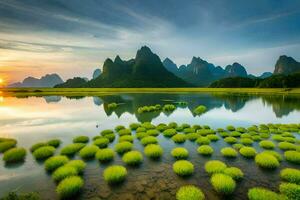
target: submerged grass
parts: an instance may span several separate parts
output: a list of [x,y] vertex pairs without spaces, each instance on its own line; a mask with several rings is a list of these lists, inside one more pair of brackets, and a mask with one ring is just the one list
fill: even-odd
[[26,156],[26,152],[25,148],[15,147],[16,148],[12,148],[6,151],[3,156],[3,161],[4,159],[5,163],[13,163],[20,162],[24,161],[24,160]]
[[82,178],[78,176],[71,176],[61,181],[58,185],[56,189],[56,191],[58,194],[60,198],[64,199],[73,197],[78,194],[81,190],[84,184],[84,182]]

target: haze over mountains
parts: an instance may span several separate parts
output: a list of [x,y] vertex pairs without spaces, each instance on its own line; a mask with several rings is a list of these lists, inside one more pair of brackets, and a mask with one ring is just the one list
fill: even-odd
[[55,85],[63,83],[63,81],[59,75],[54,73],[52,74],[47,74],[39,79],[40,78],[29,77],[25,78],[22,82],[19,82],[8,85],[8,87],[14,88],[21,87],[54,87]]

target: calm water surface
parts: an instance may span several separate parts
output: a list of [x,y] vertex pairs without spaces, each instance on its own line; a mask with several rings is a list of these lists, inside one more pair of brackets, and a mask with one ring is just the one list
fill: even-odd
[[[172,122],[193,124],[208,125],[214,128],[224,128],[229,124],[246,127],[254,124],[269,123],[300,123],[300,99],[295,97],[277,96],[230,96],[206,94],[118,94],[95,97],[64,97],[56,96],[23,98],[9,97],[0,97],[0,137],[10,137],[18,139],[18,146],[29,148],[32,144],[54,138],[62,139],[63,146],[72,142],[72,138],[78,135],[87,135],[91,137],[98,135],[101,130],[113,128],[117,125],[127,125],[133,122],[143,122],[150,121],[155,124]],[[208,199],[246,199],[246,195],[249,188],[257,186],[263,186],[278,191],[280,169],[288,166],[298,167],[282,162],[280,168],[272,171],[265,171],[257,167],[253,160],[248,160],[239,156],[235,159],[224,159],[218,151],[227,144],[220,140],[211,144],[215,150],[213,157],[204,157],[197,154],[197,144],[188,141],[181,145],[177,145],[160,135],[159,142],[164,148],[164,157],[159,161],[151,161],[145,158],[143,164],[136,168],[128,167],[128,176],[125,183],[117,187],[109,187],[102,178],[103,169],[112,164],[123,164],[120,157],[116,156],[114,162],[104,165],[94,161],[89,161],[84,175],[85,185],[83,192],[79,199],[174,199],[176,191],[181,185],[192,184],[198,185],[204,192]],[[20,165],[7,166],[3,163],[1,154],[0,169],[0,196],[12,190],[25,191],[38,191],[44,199],[57,199],[55,192],[55,185],[50,175],[45,172],[43,164],[35,161],[29,152],[26,161]],[[243,170],[245,177],[242,181],[238,182],[235,193],[229,197],[223,197],[214,192],[209,181],[209,177],[204,170],[204,162],[211,159],[221,159],[230,166],[236,166]],[[189,160],[195,165],[195,172],[193,176],[184,179],[176,176],[172,170],[173,159],[170,155],[170,151],[177,146],[185,146],[190,152]],[[137,107],[147,105],[175,103],[183,100],[188,103],[187,107],[177,108],[172,114],[166,114],[162,112],[142,114],[137,114]],[[194,116],[191,111],[200,104],[206,106],[209,110],[201,116]],[[113,102],[121,103],[116,110],[108,110],[107,105]],[[134,143],[134,148],[143,152],[143,148],[137,140]],[[262,151],[256,142],[253,146]]]

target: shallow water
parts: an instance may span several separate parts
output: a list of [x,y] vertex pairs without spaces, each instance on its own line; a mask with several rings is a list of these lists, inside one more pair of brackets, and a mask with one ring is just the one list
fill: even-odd
[[[63,139],[63,145],[71,143],[74,136],[81,135],[96,136],[103,129],[113,128],[117,125],[127,125],[133,122],[141,122],[150,121],[155,124],[172,122],[193,124],[208,125],[214,128],[223,128],[230,124],[237,126],[247,126],[264,123],[299,123],[300,115],[300,99],[296,97],[278,96],[230,96],[206,94],[117,94],[98,97],[81,97],[71,98],[54,96],[46,97],[31,97],[27,98],[5,97],[0,98],[0,137],[12,137],[18,139],[18,145],[28,148],[34,143],[54,138]],[[121,199],[159,199],[174,199],[176,191],[181,185],[192,184],[198,185],[204,192],[208,199],[246,199],[246,195],[249,188],[257,186],[263,186],[278,192],[278,186],[280,182],[279,170],[287,166],[297,167],[282,161],[280,168],[270,171],[266,171],[257,167],[253,160],[244,158],[239,155],[236,159],[227,159],[222,157],[219,152],[221,148],[228,145],[221,140],[211,143],[215,151],[213,157],[204,157],[197,154],[197,144],[188,141],[181,145],[175,144],[171,140],[159,135],[159,143],[164,149],[164,155],[160,161],[152,161],[145,158],[143,164],[136,168],[128,167],[128,176],[126,182],[116,187],[109,187],[102,178],[102,171],[107,165],[116,164],[123,164],[120,157],[116,156],[114,161],[106,165],[100,164],[96,161],[89,161],[84,175],[85,187],[79,199]],[[50,176],[45,171],[42,164],[35,161],[29,152],[26,161],[22,164],[11,166],[5,166],[1,157],[0,166],[0,196],[12,190],[25,191],[37,191],[46,199],[57,199],[55,192],[55,185]],[[241,168],[245,175],[244,179],[238,183],[235,193],[229,197],[223,197],[214,192],[209,181],[209,177],[204,170],[204,162],[211,159],[217,159],[225,161],[229,166],[235,166]],[[193,176],[184,179],[177,176],[172,170],[173,159],[170,155],[170,150],[176,146],[185,146],[190,152],[189,160],[195,165],[195,172]],[[140,114],[136,113],[139,106],[149,105],[175,103],[180,101],[188,102],[188,106],[184,108],[178,108],[171,114],[161,112]],[[207,107],[208,111],[200,116],[194,116],[191,111],[200,104]],[[119,107],[112,111],[107,108],[108,104],[113,102],[121,103]],[[138,140],[135,140],[133,148],[144,151]],[[262,151],[255,142],[254,147],[257,147],[258,151]]]

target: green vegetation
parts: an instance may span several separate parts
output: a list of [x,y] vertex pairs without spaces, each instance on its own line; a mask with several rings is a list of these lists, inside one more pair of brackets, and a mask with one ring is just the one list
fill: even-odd
[[208,174],[223,173],[224,171],[227,167],[227,165],[221,161],[217,160],[212,160],[207,162],[206,161],[205,168],[205,169]]
[[193,111],[194,114],[199,115],[204,114],[202,113],[206,112],[207,109],[206,106],[202,105],[200,105],[196,107]]
[[73,143],[88,143],[89,141],[89,137],[85,136],[77,136],[73,139]]
[[232,194],[234,192],[236,185],[235,181],[231,178],[233,177],[224,174],[220,174],[216,173],[218,174],[213,174],[213,175],[210,180],[213,187],[218,193],[226,195]]
[[41,147],[48,146],[52,146],[50,145],[49,145],[45,142],[41,142],[37,143],[31,146],[30,151],[33,152],[39,148]]
[[282,150],[286,151],[287,150],[296,150],[296,145],[288,142],[280,142],[278,145],[278,147]]
[[26,156],[26,150],[24,148],[20,148],[17,147],[13,148],[12,148],[6,151],[5,152],[3,156],[3,161],[5,161],[5,163],[13,163],[20,162],[24,161],[24,160]]
[[237,143],[238,140],[234,137],[228,136],[230,137],[226,137],[224,140],[226,143],[231,144]]
[[173,136],[172,139],[175,143],[184,143],[186,140],[186,135],[184,134],[177,134]]
[[82,174],[86,166],[86,163],[84,161],[80,160],[72,160],[70,161],[66,164],[63,166],[67,166],[74,167],[76,169],[78,174]]
[[237,152],[234,148],[229,147],[225,147],[221,149],[221,154],[225,157],[227,157],[232,158],[237,157],[238,153]]
[[288,182],[293,183],[300,185],[300,170],[291,168],[286,168],[282,170],[281,169],[280,176],[283,180]]
[[100,148],[106,148],[108,145],[110,141],[108,141],[110,140],[104,137],[103,137],[95,140],[94,140],[93,144],[99,147]]
[[206,137],[199,137],[196,141],[197,144],[200,145],[209,145],[210,144],[210,140]]
[[274,149],[275,147],[275,145],[272,141],[264,140],[259,143],[260,147],[261,147],[265,149]]
[[283,200],[284,198],[284,197],[274,192],[264,188],[259,187],[255,187],[248,190],[248,196],[249,200]]
[[109,103],[107,106],[108,109],[114,109],[118,107],[118,104],[116,103]]
[[182,176],[188,176],[192,174],[193,174],[194,170],[194,166],[191,162],[184,160],[178,160],[180,161],[176,161],[173,165],[173,170],[177,175]]
[[270,154],[266,153],[261,153],[257,154],[255,158],[255,162],[258,166],[263,168],[272,169],[277,168],[280,164],[276,157]]
[[287,196],[289,200],[299,200],[300,196],[300,185],[299,185],[292,183],[281,183],[279,187],[280,192],[286,196]]
[[255,149],[252,147],[242,147],[239,151],[241,155],[247,158],[253,158],[256,154],[257,153]]
[[147,136],[141,139],[141,144],[144,146],[146,146],[150,144],[157,144],[158,142],[157,138],[153,136]]
[[195,186],[191,185],[186,185],[188,186],[183,186],[179,188],[179,189],[176,193],[176,200],[204,200],[205,198],[205,196],[201,189]]
[[244,148],[244,145],[239,143],[235,143],[237,144],[233,144],[232,147],[235,149],[240,150],[243,146]]
[[115,147],[115,151],[120,154],[122,154],[126,152],[131,150],[133,148],[133,144],[129,142],[125,141],[126,142],[121,142],[116,144]]
[[235,131],[236,130],[234,126],[233,125],[229,125],[225,128],[229,131]]
[[16,194],[18,193],[16,192],[12,191],[14,192],[10,192],[4,196],[0,198],[2,200],[41,200],[41,198],[39,194],[35,192],[25,193]]
[[207,156],[211,155],[212,153],[213,155],[214,150],[211,146],[207,145],[203,145],[199,147],[198,146],[197,152],[202,155]]
[[275,151],[270,150],[266,150],[266,151],[261,152],[264,153],[270,154],[275,157],[276,157],[276,158],[280,163],[282,160],[282,155],[279,153]]
[[210,141],[218,141],[219,139],[220,138],[216,135],[214,134],[210,134],[206,136]]
[[179,160],[182,159],[186,159],[189,155],[189,154],[188,150],[182,147],[176,147],[178,148],[174,148],[171,152],[171,155],[175,158]]
[[62,166],[58,168],[53,172],[52,177],[52,179],[57,182],[59,182],[68,177],[75,176],[79,173],[78,172],[76,168],[71,166]]
[[106,181],[110,184],[114,184],[119,183],[124,181],[127,175],[127,171],[125,167],[118,165],[114,165],[105,169],[103,173],[103,176],[105,180]]
[[143,160],[143,155],[138,151],[130,151],[126,153],[125,153],[122,158],[123,162],[127,164],[127,165],[131,165],[133,166],[141,164]]
[[74,155],[83,148],[86,144],[82,143],[72,143],[74,144],[70,144],[62,148],[60,153],[61,155],[72,156]]
[[159,135],[161,133],[157,130],[155,129],[151,129],[146,131],[147,135],[151,136],[155,136],[155,137]]
[[125,126],[121,125],[117,125],[114,130],[117,132],[119,132],[121,130],[126,129]]
[[141,126],[139,123],[131,123],[129,126],[131,130],[135,130]]
[[64,199],[73,197],[79,193],[82,188],[84,184],[84,182],[82,178],[78,176],[71,176],[61,181],[58,185],[56,189],[56,191],[60,197],[60,198]]
[[103,130],[99,133],[103,136],[111,134],[114,134],[113,130],[109,129],[105,129],[107,130]]
[[118,131],[119,136],[130,135],[131,135],[131,130],[129,129],[122,129]]
[[294,151],[286,151],[284,154],[285,159],[290,162],[292,163],[299,164],[300,164],[300,152]]
[[11,140],[7,140],[3,142],[0,142],[0,153],[2,153],[16,146],[17,142],[16,140],[12,139]]
[[164,105],[162,109],[164,110],[162,111],[169,112],[173,112],[176,108],[176,106],[172,104],[168,104]]
[[244,177],[244,173],[239,168],[235,167],[229,167],[225,169],[223,173],[230,176],[235,180],[239,180],[243,178]]
[[49,140],[47,143],[48,146],[52,146],[56,148],[60,146],[61,142],[61,140],[57,139],[51,139],[53,140]]
[[163,148],[161,146],[154,144],[150,144],[148,145],[144,148],[144,152],[146,156],[153,159],[157,159],[161,157],[163,153]]
[[48,171],[53,171],[69,162],[69,161],[68,157],[61,155],[57,155],[59,156],[54,156],[47,159],[44,164],[45,164],[45,169]]
[[99,160],[101,162],[106,162],[110,161],[114,159],[115,153],[113,150],[114,149],[106,148],[104,149],[102,149],[98,150],[95,156],[97,160]]
[[95,157],[95,155],[99,149],[99,147],[95,145],[88,145],[90,146],[86,146],[81,149],[79,153],[80,157],[84,159],[91,159]]
[[171,137],[175,135],[176,135],[177,132],[176,129],[170,128],[172,129],[167,129],[163,131],[163,135],[166,137]]
[[36,160],[44,160],[54,155],[56,149],[54,147],[50,146],[44,146],[39,148],[33,152],[33,156],[34,156]]
[[252,139],[248,138],[241,138],[240,141],[243,145],[247,145],[248,146],[252,145],[254,141]]
[[142,114],[141,113],[149,112],[153,112],[160,111],[161,109],[161,105],[157,104],[158,105],[144,106],[140,107],[137,109],[138,113]]

